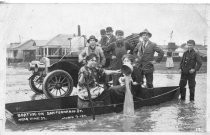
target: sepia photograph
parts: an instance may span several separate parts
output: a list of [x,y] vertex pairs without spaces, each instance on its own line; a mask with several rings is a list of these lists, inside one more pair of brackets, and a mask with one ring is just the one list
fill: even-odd
[[1,102],[2,110],[2,123],[4,134],[20,132],[129,132],[152,133],[156,132],[189,133],[208,133],[208,123],[209,115],[207,102],[209,98],[207,82],[207,50],[210,40],[210,4],[206,3],[84,3],[8,3],[0,2],[0,37],[3,60],[5,66],[1,67],[1,77],[5,86],[2,90]]

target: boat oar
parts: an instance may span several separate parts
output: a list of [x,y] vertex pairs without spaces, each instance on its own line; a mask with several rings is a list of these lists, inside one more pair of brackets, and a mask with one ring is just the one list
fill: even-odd
[[124,64],[121,69],[122,72],[125,76],[125,88],[126,86],[125,97],[124,101],[123,114],[126,116],[134,116],[134,105],[133,96],[131,92],[131,86],[130,88],[131,78],[131,74],[133,70],[133,69],[132,65]]
[[94,121],[95,119],[95,112],[92,99],[91,97],[90,90],[88,83],[86,83],[87,90],[88,94],[88,96],[90,103],[92,113],[93,119]]

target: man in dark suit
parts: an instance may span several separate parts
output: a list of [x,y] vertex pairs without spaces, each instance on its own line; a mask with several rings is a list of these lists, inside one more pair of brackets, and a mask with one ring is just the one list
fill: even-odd
[[[116,70],[122,69],[121,68],[123,63],[122,60],[123,55],[127,54],[128,50],[129,45],[130,46],[128,42],[124,40],[124,31],[120,30],[116,30],[115,34],[116,36],[117,41],[116,39],[116,41],[110,44],[106,47],[104,47],[104,51],[109,52],[112,54],[111,60],[110,63],[109,69]],[[118,80],[120,76],[119,74],[115,75],[112,75],[113,84],[114,86],[119,84]]]
[[112,58],[112,53],[109,51],[107,51],[103,48],[105,48],[111,44],[112,43],[116,41],[116,37],[113,35],[113,31],[112,27],[107,27],[106,30],[107,39],[106,40],[106,44],[105,44],[101,46],[104,52],[106,58],[106,62],[104,67],[107,68],[110,66],[111,56]]
[[181,61],[180,66],[181,77],[179,85],[180,87],[181,100],[185,100],[186,94],[186,87],[188,81],[188,83],[190,95],[190,101],[194,101],[195,91],[196,80],[195,82],[196,72],[201,68],[202,62],[202,60],[199,54],[194,49],[195,45],[195,41],[193,40],[188,40],[186,45],[188,49],[184,53]]
[[[108,37],[106,35],[106,30],[104,29],[102,29],[100,30],[101,38],[99,42],[99,43],[101,46],[102,47],[107,46]],[[105,56],[106,58],[106,55]]]
[[[150,41],[149,38],[151,38],[152,34],[146,29],[140,33],[140,39],[141,37],[143,41],[140,41],[135,48],[133,53],[137,56],[137,62],[139,66],[139,70],[141,70],[142,76],[142,84],[143,82],[143,76],[147,77],[146,78],[146,82],[147,88],[153,88],[153,80],[154,64],[159,63],[162,59],[164,55],[164,53],[162,49],[157,46],[157,44]],[[158,54],[157,58],[155,60],[154,55],[155,52],[159,53]]]

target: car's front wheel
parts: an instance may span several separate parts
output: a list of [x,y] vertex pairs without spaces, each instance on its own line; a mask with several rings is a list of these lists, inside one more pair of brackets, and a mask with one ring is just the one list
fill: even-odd
[[55,98],[68,96],[72,93],[73,87],[73,80],[69,73],[63,70],[55,70],[51,72],[47,74],[48,75],[44,78],[43,85],[43,91],[47,98]]

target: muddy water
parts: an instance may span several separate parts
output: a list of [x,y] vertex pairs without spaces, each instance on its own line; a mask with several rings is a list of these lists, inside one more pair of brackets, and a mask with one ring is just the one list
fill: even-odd
[[[206,106],[207,74],[199,74],[196,76],[197,86],[196,84],[195,102],[189,102],[189,90],[187,87],[187,97],[186,101],[172,101],[168,102],[155,106],[143,107],[135,111],[135,116],[131,118],[124,118],[122,114],[112,114],[97,116],[95,121],[91,120],[91,117],[87,119],[48,121],[39,123],[20,125],[15,125],[7,121],[5,125],[6,131],[82,131],[108,131],[106,132],[114,131],[123,132],[121,131],[140,132],[175,132],[179,131],[196,132],[206,132]],[[6,103],[30,100],[44,99],[46,97],[43,95],[35,95],[30,89],[28,83],[28,78],[30,74],[26,69],[19,69],[7,68],[7,82],[6,99]],[[154,74],[154,87],[165,86],[174,86],[179,84],[180,74]]]

